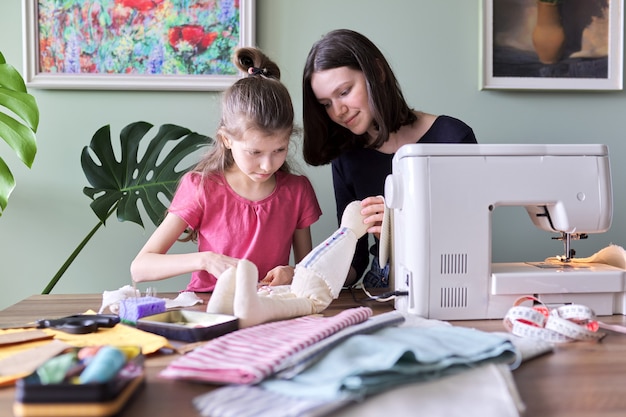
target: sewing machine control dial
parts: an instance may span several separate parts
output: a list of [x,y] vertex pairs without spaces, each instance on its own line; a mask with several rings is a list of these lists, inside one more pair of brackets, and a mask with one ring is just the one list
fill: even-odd
[[398,209],[402,208],[402,188],[401,179],[399,174],[392,174],[387,176],[384,187],[385,201],[388,208],[394,209]]

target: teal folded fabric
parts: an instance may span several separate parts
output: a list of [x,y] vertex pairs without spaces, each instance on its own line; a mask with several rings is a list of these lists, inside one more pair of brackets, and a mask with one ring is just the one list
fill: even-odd
[[423,328],[399,327],[385,328],[371,334],[357,335],[349,338],[336,346],[314,365],[289,380],[268,379],[261,383],[261,387],[267,390],[300,398],[319,399],[328,401],[362,397],[384,391],[398,385],[441,377],[488,362],[498,363],[515,361],[518,355],[512,343],[502,336],[467,328],[450,326]]
[[285,359],[275,370],[274,378],[283,379],[289,379],[298,374],[311,365],[342,341],[358,334],[364,334],[377,331],[384,327],[391,326],[396,326],[402,324],[405,320],[403,315],[397,311],[392,311],[371,317],[366,321],[348,327],[298,352]]

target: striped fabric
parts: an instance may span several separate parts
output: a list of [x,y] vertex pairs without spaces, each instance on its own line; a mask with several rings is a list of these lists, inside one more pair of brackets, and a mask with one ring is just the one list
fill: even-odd
[[359,307],[346,310],[332,317],[306,316],[293,319],[263,324],[239,330],[214,339],[191,352],[173,361],[159,375],[163,377],[174,379],[185,379],[224,384],[255,384],[272,375],[281,364],[292,355],[328,337],[349,326],[360,323],[372,316],[372,310],[368,307]]
[[338,344],[349,337],[359,334],[368,334],[389,326],[397,326],[403,323],[405,320],[404,316],[399,311],[392,311],[374,316],[363,322],[346,328],[292,355],[284,360],[279,367],[276,368],[273,378],[284,379],[289,379],[303,371],[314,363]]

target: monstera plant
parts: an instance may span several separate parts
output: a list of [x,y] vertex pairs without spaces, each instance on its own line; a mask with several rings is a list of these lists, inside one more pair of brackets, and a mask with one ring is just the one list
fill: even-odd
[[[35,134],[39,123],[39,113],[38,106],[34,97],[28,93],[23,79],[19,73],[14,67],[7,63],[2,53],[0,51],[0,137],[13,149],[20,160],[28,167],[32,167],[37,149]],[[4,160],[0,156],[0,217],[7,206],[9,197],[15,187],[15,178]],[[4,108],[10,112],[3,112]]]
[[181,176],[192,168],[192,165],[180,167],[184,159],[202,147],[212,143],[212,138],[193,132],[186,128],[171,124],[161,125],[155,136],[151,139],[141,157],[139,155],[140,144],[153,125],[146,122],[135,122],[123,128],[120,134],[121,153],[119,162],[113,150],[109,125],[101,127],[94,135],[89,145],[82,150],[81,165],[91,187],[85,187],[82,192],[92,199],[91,206],[99,221],[72,253],[42,292],[42,294],[49,294],[67,269],[101,226],[105,225],[107,219],[115,212],[119,221],[129,221],[144,227],[138,204],[140,200],[149,218],[154,225],[159,225],[167,208],[159,197],[162,195],[171,201]]

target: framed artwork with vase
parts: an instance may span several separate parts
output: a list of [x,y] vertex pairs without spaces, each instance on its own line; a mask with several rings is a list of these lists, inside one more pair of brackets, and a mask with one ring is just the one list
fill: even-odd
[[623,90],[623,45],[624,19],[623,0],[482,0],[481,20],[481,58],[480,89],[557,90]]

